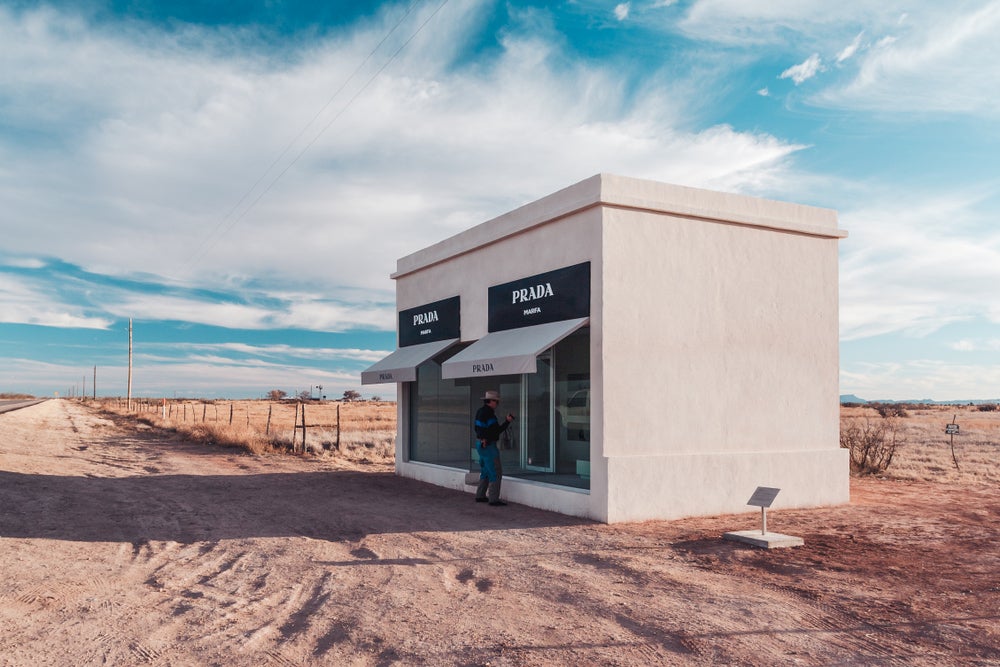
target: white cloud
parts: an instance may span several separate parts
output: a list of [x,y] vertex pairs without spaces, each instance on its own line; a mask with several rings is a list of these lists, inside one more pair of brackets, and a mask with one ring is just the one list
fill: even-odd
[[803,62],[797,65],[790,67],[781,73],[778,78],[781,79],[791,78],[796,85],[799,85],[805,81],[813,77],[823,69],[822,63],[818,54],[813,54]]
[[104,303],[107,311],[117,317],[151,320],[170,320],[236,329],[299,329],[334,332],[356,329],[394,330],[394,308],[385,304],[341,304],[301,295],[283,303],[275,304],[229,302],[190,296],[143,294],[124,291],[117,295],[109,295]]
[[963,339],[952,343],[948,346],[952,349],[963,352],[1000,351],[1000,339],[993,339],[977,340]]
[[630,12],[631,4],[630,2],[624,2],[626,3],[621,3],[615,6],[614,11],[615,16],[618,21],[623,21],[628,18]]
[[175,350],[187,350],[233,352],[261,357],[271,357],[278,358],[289,357],[318,360],[347,360],[373,363],[382,359],[392,350],[372,350],[352,348],[321,348],[299,347],[281,344],[273,345],[253,345],[242,343],[233,342],[231,343],[207,344],[181,343],[158,345]]
[[[776,0],[772,2],[745,2],[741,0],[696,0],[677,27],[692,38],[751,48],[763,53],[762,45],[783,49],[811,49],[827,60],[856,66],[829,80],[828,89],[817,92],[811,102],[825,106],[894,112],[937,112],[966,113],[995,117],[1000,110],[1000,98],[985,92],[984,83],[1000,76],[1000,0],[974,0],[964,3],[922,3],[917,7],[901,0],[862,0],[846,4],[812,0]],[[859,32],[867,35],[874,46],[863,50]]]
[[0,253],[0,265],[8,267],[27,269],[37,269],[44,268],[47,264],[42,260],[31,257],[4,257]]
[[111,319],[89,314],[81,307],[63,302],[51,289],[32,280],[0,273],[0,323],[23,324],[64,328],[105,329],[111,325]]
[[[323,385],[326,396],[338,396],[348,389],[360,390],[360,372],[323,369],[314,364],[306,365],[255,363],[241,363],[222,357],[178,360],[137,354],[134,361],[133,376],[133,397],[193,396],[209,398],[239,395],[262,396],[271,389],[278,388],[292,393],[318,384]],[[78,394],[82,389],[82,374],[79,366],[43,362],[27,359],[9,358],[0,367],[0,386],[10,391],[22,391],[39,395],[51,395],[54,391],[65,396],[73,386]],[[127,387],[127,366],[99,366],[97,370],[97,396],[125,396]],[[395,387],[388,385],[364,388],[365,395],[378,394],[388,400],[395,400]],[[91,379],[88,375],[88,395],[92,390]]]
[[1000,283],[1000,232],[992,227],[991,203],[980,193],[954,193],[949,196],[890,196],[886,203],[841,212],[841,224],[851,232],[849,238],[840,242],[840,319],[842,340],[853,340],[891,332],[902,332],[922,337],[951,323],[983,316],[1000,324],[1000,308],[994,287]]
[[[937,360],[923,359],[896,363],[858,363],[841,366],[840,382],[841,388],[849,388],[850,392],[868,400],[888,399],[901,400],[911,399],[952,400],[987,400],[1000,398],[1000,365],[964,364],[954,364]],[[984,395],[983,391],[992,392]]]
[[[488,15],[479,2],[452,2],[346,110],[344,105],[392,51],[382,51],[289,153],[294,156],[327,123],[329,128],[248,213],[243,210],[292,158],[285,157],[231,218],[225,217],[276,156],[359,64],[395,18],[387,16],[271,61],[253,54],[242,34],[191,28],[172,36],[133,26],[100,29],[53,9],[0,12],[0,85],[5,91],[5,123],[48,138],[44,151],[0,134],[0,165],[19,165],[4,171],[0,208],[20,232],[5,240],[7,252],[30,255],[40,252],[107,275],[130,275],[140,271],[190,285],[213,285],[265,275],[272,286],[311,286],[334,297],[347,287],[390,292],[395,259],[523,203],[602,171],[696,185],[746,189],[781,174],[785,159],[798,148],[767,135],[746,133],[722,126],[691,132],[683,113],[689,98],[676,81],[654,78],[633,98],[616,70],[590,63],[566,64],[556,42],[511,31],[505,33],[501,52],[490,62],[455,68],[451,61],[467,39],[468,27]],[[224,305],[208,307],[157,298],[155,305],[133,300],[112,305],[116,315],[132,310],[236,326],[262,326],[268,314],[256,306]],[[278,319],[292,326],[324,327],[343,321],[386,327],[384,310],[346,309],[316,301],[292,307]],[[400,41],[427,16],[413,16]]]
[[679,27],[689,35],[717,42],[755,46],[770,44],[824,45],[823,51],[831,50],[846,31],[856,35],[858,26],[865,26],[870,30],[880,31],[885,26],[896,26],[900,10],[906,4],[900,0],[858,0],[847,5],[820,0],[772,0],[768,2],[746,2],[742,0],[698,0],[691,5]]
[[[282,364],[261,362],[242,363],[223,357],[204,357],[180,361],[141,357],[136,358],[132,385],[137,396],[170,396],[174,390],[180,395],[211,397],[232,395],[238,392],[261,395],[274,387],[291,392],[321,383],[327,396],[337,396],[347,389],[359,389],[361,372],[329,370],[313,364],[305,365]],[[395,395],[391,386],[388,392],[382,392],[383,396]]]
[[984,90],[984,82],[995,80],[1000,74],[1000,14],[1000,1],[973,3],[973,10],[957,11],[950,5],[941,5],[940,11],[927,11],[919,15],[911,14],[897,32],[880,37],[875,48],[865,53],[856,76],[848,82],[826,92],[817,101],[831,106],[898,111],[969,113],[994,116],[1000,111],[1000,99]]
[[842,63],[850,59],[858,52],[864,32],[863,31],[855,37],[853,41],[837,54],[836,59],[837,63]]

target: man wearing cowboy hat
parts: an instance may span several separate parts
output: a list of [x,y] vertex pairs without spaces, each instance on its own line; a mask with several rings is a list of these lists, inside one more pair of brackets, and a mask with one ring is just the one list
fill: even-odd
[[488,502],[493,506],[502,506],[507,504],[499,499],[502,474],[502,467],[497,442],[500,436],[514,419],[513,413],[508,413],[504,422],[500,423],[496,416],[495,410],[500,400],[499,391],[487,390],[482,398],[484,405],[477,410],[474,425],[478,443],[477,450],[480,457],[481,475],[475,498],[476,502]]

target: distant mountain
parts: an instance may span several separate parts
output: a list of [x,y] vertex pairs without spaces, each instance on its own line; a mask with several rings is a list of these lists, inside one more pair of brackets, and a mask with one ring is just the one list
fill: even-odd
[[911,399],[903,400],[885,399],[869,400],[863,399],[853,394],[840,395],[840,403],[853,403],[860,404],[875,403],[894,404],[898,403],[903,404],[948,405],[967,405],[971,404],[975,405],[986,404],[1000,404],[1000,399],[977,399],[949,400],[939,401],[931,399]]

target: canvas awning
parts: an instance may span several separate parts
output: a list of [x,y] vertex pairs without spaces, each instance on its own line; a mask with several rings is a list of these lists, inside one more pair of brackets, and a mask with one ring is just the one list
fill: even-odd
[[589,318],[579,318],[490,333],[445,362],[442,367],[442,379],[531,373],[536,372],[536,359],[539,354],[586,324]]
[[436,356],[459,341],[459,338],[450,339],[408,346],[400,348],[362,372],[361,378],[362,384],[374,384],[400,382],[410,382],[416,380],[416,370],[419,365]]

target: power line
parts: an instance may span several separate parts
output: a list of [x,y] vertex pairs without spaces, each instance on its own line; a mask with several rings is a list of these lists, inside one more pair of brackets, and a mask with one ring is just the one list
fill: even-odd
[[260,192],[239,215],[225,223],[294,145],[319,118],[409,15],[420,0],[414,0],[393,27],[373,49],[316,114],[288,144],[234,206],[213,228],[197,252],[188,259],[187,266],[194,265],[204,257],[212,247],[234,228],[290,169],[348,109],[353,103],[396,58],[450,0],[445,0],[433,11],[403,43],[331,119]]

